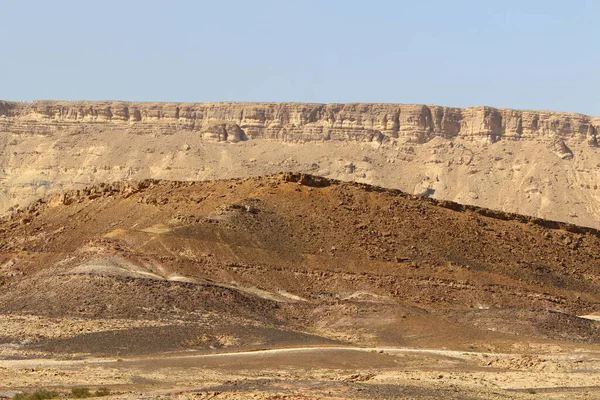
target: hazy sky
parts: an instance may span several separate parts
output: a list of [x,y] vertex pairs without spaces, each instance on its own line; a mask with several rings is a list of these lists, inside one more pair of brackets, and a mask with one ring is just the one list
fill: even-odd
[[287,0],[187,0],[138,0],[70,1],[0,0],[0,99],[13,100],[53,99],[111,99],[149,101],[268,101],[421,103],[457,106],[486,105],[516,108],[565,110],[600,116],[600,0],[410,0]]

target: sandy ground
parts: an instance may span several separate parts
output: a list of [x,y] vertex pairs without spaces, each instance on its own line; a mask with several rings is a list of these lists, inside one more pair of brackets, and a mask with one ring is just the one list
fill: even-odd
[[536,393],[546,399],[596,399],[600,394],[600,353],[581,350],[549,354],[532,355],[449,351],[441,349],[323,347],[319,348],[290,348],[220,354],[168,354],[119,359],[54,360],[50,359],[0,360],[0,393],[9,394],[15,391],[41,387],[65,391],[71,387],[109,387],[115,398],[141,398],[164,397],[204,398],[211,394],[218,398],[433,398],[513,399],[530,398]]

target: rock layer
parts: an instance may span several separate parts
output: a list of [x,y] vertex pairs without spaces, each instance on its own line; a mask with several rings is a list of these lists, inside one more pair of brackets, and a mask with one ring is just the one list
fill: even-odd
[[183,130],[200,132],[226,123],[235,130],[234,124],[239,126],[248,138],[276,139],[290,141],[356,140],[364,141],[400,138],[410,142],[423,143],[437,136],[448,138],[460,137],[479,138],[492,142],[505,138],[525,138],[552,137],[585,139],[592,144],[596,144],[596,137],[600,128],[600,118],[573,113],[517,110],[482,107],[461,108],[408,104],[353,104],[274,103],[144,103],[103,101],[87,102],[36,101],[31,103],[0,102],[0,123],[3,131],[12,133],[53,134],[57,129],[74,128],[91,124],[122,128],[132,133],[155,133],[168,134]]

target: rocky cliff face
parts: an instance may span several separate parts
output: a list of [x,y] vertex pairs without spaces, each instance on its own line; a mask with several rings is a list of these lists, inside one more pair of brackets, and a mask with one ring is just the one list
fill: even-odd
[[99,183],[134,179],[201,180],[263,175],[284,171],[299,172],[396,188],[410,193],[505,211],[564,221],[600,228],[600,154],[597,146],[600,118],[571,113],[501,109],[487,107],[459,108],[419,105],[377,104],[227,103],[164,103],[36,101],[32,103],[0,102],[0,214],[17,207],[23,207],[42,196]]
[[[289,141],[340,141],[355,140],[362,141],[398,139],[422,144],[437,136],[447,138],[478,138],[493,142],[506,138],[528,138],[551,137],[585,139],[591,144],[596,144],[596,137],[600,128],[600,118],[594,118],[580,114],[542,111],[525,111],[487,107],[457,108],[421,105],[397,104],[322,104],[300,103],[161,103],[37,101],[32,103],[20,103],[0,102],[0,121],[3,131],[14,133],[52,134],[59,129],[75,128],[87,125],[118,127],[132,133],[155,133],[170,134],[182,130],[203,132],[206,128],[227,122],[229,129],[238,130],[235,125],[244,132],[238,132],[238,137],[253,139],[275,139]],[[223,134],[209,135],[211,139],[226,140]]]

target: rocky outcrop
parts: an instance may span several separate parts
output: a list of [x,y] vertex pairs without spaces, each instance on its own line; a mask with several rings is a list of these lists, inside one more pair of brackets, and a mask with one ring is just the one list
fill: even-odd
[[207,140],[220,141],[228,141],[234,143],[248,139],[244,132],[239,125],[232,123],[225,122],[223,123],[216,123],[208,125],[201,130],[203,139]]
[[105,101],[87,102],[36,101],[31,103],[0,102],[0,129],[4,132],[26,134],[51,134],[62,128],[83,132],[86,126],[122,128],[131,133],[152,133],[171,134],[178,131],[197,131],[210,140],[235,141],[250,139],[276,139],[286,141],[385,141],[397,139],[410,142],[423,143],[435,137],[481,139],[492,143],[505,138],[513,139],[543,137],[575,138],[587,140],[591,144],[597,143],[596,136],[600,127],[600,119],[574,113],[502,109],[487,107],[460,108],[407,104],[353,104],[272,103],[142,103]]
[[554,143],[554,149],[556,154],[562,159],[571,159],[573,158],[573,154],[572,152],[561,138],[557,138]]

